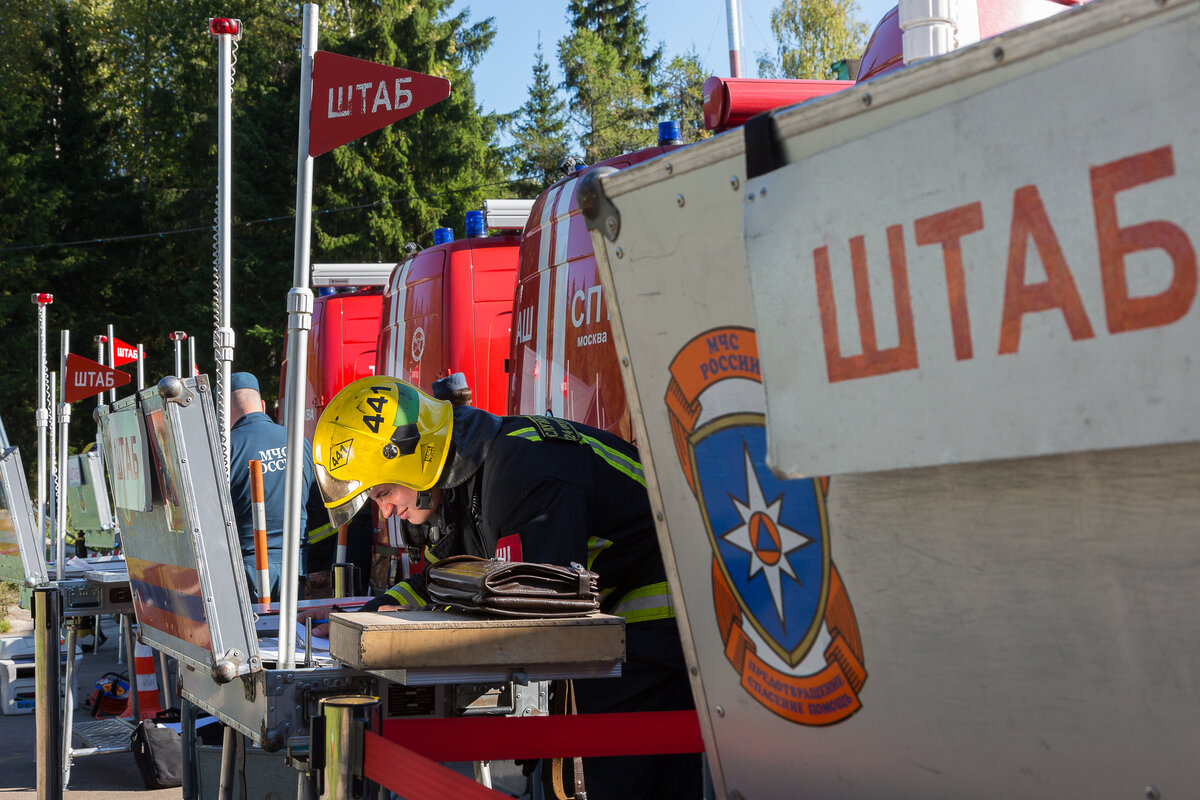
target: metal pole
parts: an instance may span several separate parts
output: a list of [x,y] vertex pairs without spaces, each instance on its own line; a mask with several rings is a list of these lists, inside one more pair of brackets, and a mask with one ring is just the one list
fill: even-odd
[[156,651],[158,672],[161,676],[161,680],[158,691],[159,699],[159,706],[161,710],[165,711],[173,707],[171,687],[172,679],[168,657],[163,651]]
[[58,800],[63,796],[62,750],[59,743],[62,739],[59,686],[60,679],[59,640],[59,629],[61,617],[61,597],[57,586],[42,586],[35,589],[33,594],[36,686],[35,690],[37,799],[42,800]]
[[[285,495],[280,606],[280,630],[288,640],[295,629],[300,537],[300,512],[306,500],[302,495],[304,384],[306,380],[308,340],[314,299],[309,284],[311,227],[312,159],[309,155],[309,111],[311,104],[312,65],[317,43],[318,5],[308,2],[304,6],[300,92],[297,168],[296,218],[294,258],[294,288],[288,293],[287,384],[285,415],[288,449],[285,477]],[[295,647],[281,645],[279,669],[293,669],[295,662]]]
[[40,535],[45,535],[46,521],[47,430],[49,427],[50,413],[47,406],[47,400],[46,327],[47,307],[53,299],[51,294],[39,293],[32,296],[33,302],[37,305],[38,397],[35,419],[38,439],[37,464],[37,529]]
[[309,777],[309,773],[305,771],[298,771],[296,796],[296,800],[315,800],[315,792]]
[[[93,340],[97,347],[97,355],[96,362],[102,365],[106,365],[105,354],[105,344],[109,339],[103,335],[95,335]],[[104,403],[104,392],[97,394],[97,408],[103,407]],[[107,365],[111,366],[112,362],[107,362]]]
[[137,346],[138,353],[137,364],[137,387],[139,391],[145,388],[144,367],[145,354],[143,344],[139,343]]
[[118,625],[117,646],[116,663],[119,665],[124,664],[124,647],[127,619],[124,613],[118,615]]
[[196,754],[196,722],[198,715],[198,707],[183,698],[180,705],[181,719],[182,768],[181,791],[183,800],[196,800],[199,791],[198,782]]
[[129,661],[134,667],[130,674],[131,680],[129,681],[132,712],[132,717],[135,725],[141,718],[140,714],[139,693],[136,686],[135,638],[133,632],[133,620],[127,618],[124,632],[126,651]]
[[741,64],[742,42],[742,5],[741,0],[726,0],[728,36],[730,63],[730,76],[736,78],[741,77],[742,73]]
[[[107,366],[116,369],[116,350],[114,330],[113,325],[109,324],[107,328],[108,356]],[[106,458],[102,436],[97,424],[96,441],[96,451],[99,457],[102,470],[101,474],[105,474]],[[96,620],[95,634],[93,638],[93,654],[98,647],[99,629],[99,616]],[[119,522],[114,514],[110,519],[115,531],[119,533],[120,529]],[[116,387],[108,391],[110,403],[116,403]],[[100,392],[98,408],[103,406],[104,392]],[[115,508],[111,509],[115,512]]]
[[323,719],[323,725],[315,726],[323,729],[323,740],[310,746],[315,766],[320,770],[318,793],[321,797],[346,798],[374,796],[373,787],[367,786],[363,768],[364,734],[366,730],[377,730],[381,704],[377,698],[366,696],[336,696],[320,699],[318,713]]
[[174,342],[175,350],[175,366],[174,375],[180,378],[187,377],[183,374],[182,367],[182,341],[187,338],[187,334],[182,331],[174,331],[168,337]]
[[[111,367],[115,366],[115,358],[105,359],[105,343],[111,343],[111,336],[98,335],[93,337],[94,341],[97,345],[97,363]],[[97,427],[95,439],[98,452],[102,453],[103,441],[98,425]],[[102,391],[96,395],[97,404],[97,408],[102,408],[105,404],[105,392]],[[111,390],[115,395],[115,389]],[[109,328],[111,332],[111,326]]]
[[490,761],[476,761],[474,764],[474,776],[476,782],[489,789],[493,787],[490,766]]
[[236,755],[235,750],[236,746],[235,731],[230,727],[226,726],[223,733],[221,766],[218,793],[218,800],[231,800],[234,780]]
[[214,356],[217,367],[217,386],[216,397],[224,459],[227,475],[229,471],[229,449],[227,445],[230,427],[230,385],[235,338],[231,323],[231,216],[232,156],[232,90],[233,78],[232,53],[235,35],[217,35],[219,54],[217,86],[218,96],[217,246],[218,291],[214,337]]
[[[48,471],[49,489],[46,529],[43,533],[44,538],[51,538],[51,557],[54,553],[53,544],[53,538],[57,524],[57,507],[59,495],[57,463],[57,426],[50,426],[49,431]],[[51,409],[57,408],[57,372],[52,371],[49,375],[49,404]],[[43,548],[45,543],[43,539]]]
[[59,427],[58,446],[59,450],[58,469],[59,483],[56,500],[57,521],[56,540],[56,580],[62,581],[64,572],[66,517],[65,488],[62,484],[67,480],[68,432],[71,413],[71,405],[65,401],[66,395],[66,363],[69,350],[69,331],[63,329],[61,333],[60,394],[62,401],[59,405],[58,423]]
[[186,377],[193,377],[197,372],[197,366],[195,344],[195,338],[188,339],[188,363],[186,367],[187,372],[187,376],[180,376],[181,378]]
[[[109,357],[107,363],[111,368],[116,368],[115,347],[115,338],[113,325],[107,325],[107,336],[109,345],[108,350]],[[109,403],[115,403],[116,399],[116,388],[109,389]]]
[[[73,667],[75,649],[77,645],[79,618],[72,618],[67,622],[66,642],[67,660],[61,671],[64,686],[62,715],[62,782],[64,787],[69,786],[72,763],[72,746],[73,714],[75,699]],[[93,642],[98,641],[98,633],[94,633]]]

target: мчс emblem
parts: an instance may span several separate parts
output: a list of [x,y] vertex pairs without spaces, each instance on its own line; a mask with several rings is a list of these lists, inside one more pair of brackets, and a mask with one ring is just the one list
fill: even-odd
[[853,610],[830,554],[829,526],[825,506],[829,479],[781,480],[766,466],[765,394],[761,385],[755,333],[752,329],[727,327],[700,334],[681,349],[671,364],[672,379],[666,396],[678,457],[699,505],[713,551],[714,608],[727,657],[741,677],[741,686],[771,712],[802,725],[823,726],[843,721],[862,707],[858,695],[866,679],[861,640]]

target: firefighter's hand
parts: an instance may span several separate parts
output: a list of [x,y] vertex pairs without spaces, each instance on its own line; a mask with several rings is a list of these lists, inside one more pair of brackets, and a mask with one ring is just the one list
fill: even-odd
[[327,607],[323,608],[310,608],[298,612],[296,618],[298,623],[301,624],[307,619],[312,618],[314,621],[311,631],[313,637],[320,638],[327,638],[329,630],[328,615],[331,608]]
[[382,612],[402,610],[407,608],[407,606],[396,604],[394,598],[390,595],[384,594],[373,598],[361,606],[358,610],[366,612]]

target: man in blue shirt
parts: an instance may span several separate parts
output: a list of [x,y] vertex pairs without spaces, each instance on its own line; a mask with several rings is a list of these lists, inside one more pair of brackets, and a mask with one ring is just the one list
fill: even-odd
[[[237,520],[240,543],[251,595],[256,595],[257,573],[255,568],[253,512],[249,460],[262,461],[270,588],[271,600],[279,600],[279,577],[281,572],[287,455],[287,428],[273,422],[266,413],[257,378],[249,372],[238,372],[231,375],[230,423],[230,486],[234,512]],[[305,441],[301,498],[307,498],[314,479],[314,471],[310,445]],[[302,501],[300,509],[300,531],[306,531],[307,515]]]

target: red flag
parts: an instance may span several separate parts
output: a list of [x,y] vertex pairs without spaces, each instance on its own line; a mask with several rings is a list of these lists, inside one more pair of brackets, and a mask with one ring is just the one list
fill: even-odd
[[138,353],[137,347],[130,345],[113,336],[114,351],[115,355],[113,366],[120,366],[137,361]]
[[65,378],[64,402],[71,403],[129,383],[132,379],[128,374],[72,353],[68,353]]
[[310,112],[309,156],[317,156],[439,102],[449,97],[451,85],[447,79],[318,50],[314,55]]

